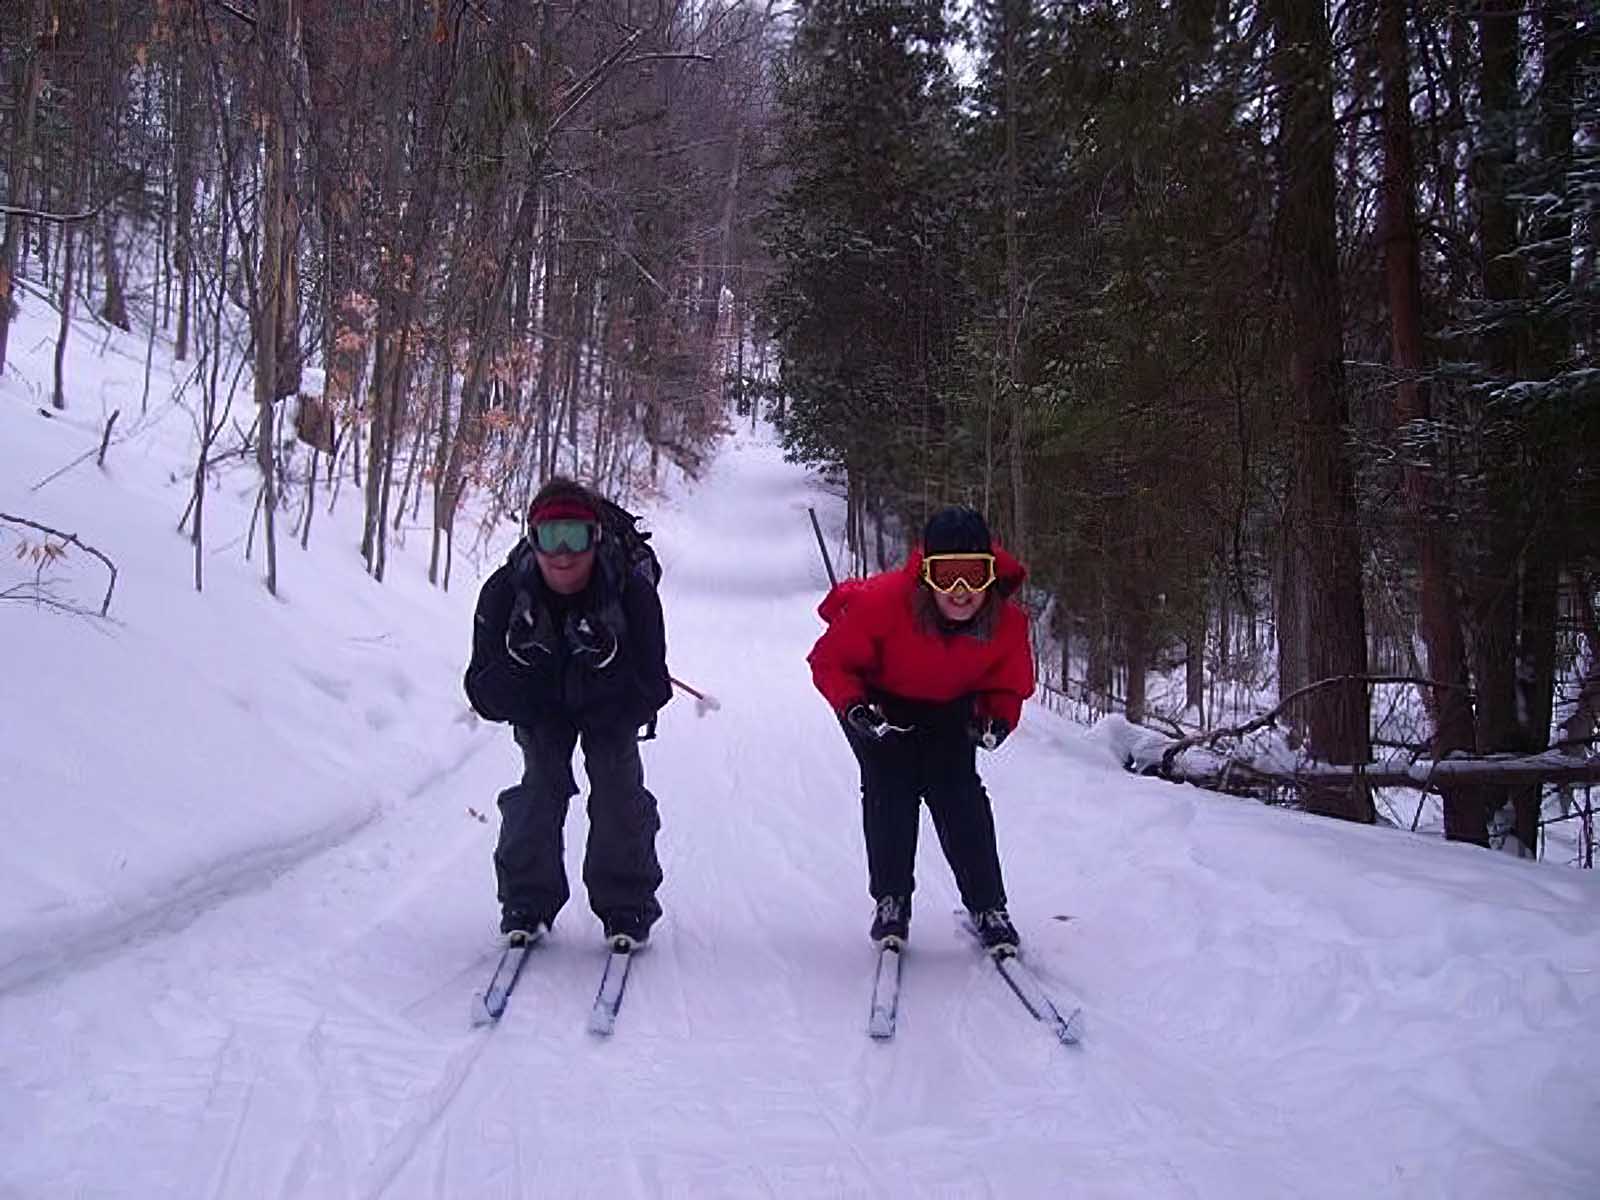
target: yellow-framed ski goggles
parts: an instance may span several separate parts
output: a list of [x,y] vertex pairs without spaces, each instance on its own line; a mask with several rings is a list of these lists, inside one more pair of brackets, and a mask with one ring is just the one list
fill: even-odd
[[983,592],[996,581],[994,554],[964,552],[928,555],[923,559],[921,573],[923,582],[939,594],[950,594],[960,587],[975,593]]

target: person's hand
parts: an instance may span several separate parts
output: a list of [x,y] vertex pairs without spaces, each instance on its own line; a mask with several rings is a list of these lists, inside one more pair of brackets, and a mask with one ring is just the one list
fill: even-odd
[[554,628],[550,616],[542,607],[535,609],[526,593],[518,592],[506,632],[506,647],[509,655],[524,666],[536,666],[548,659],[553,652]]
[[618,650],[618,640],[616,634],[603,622],[593,616],[576,614],[568,619],[566,634],[568,642],[577,658],[594,670],[602,670],[612,662]]
[[988,751],[994,751],[1002,744],[1012,730],[1004,720],[991,717],[978,718],[971,728],[972,739],[976,745]]
[[846,723],[861,735],[876,743],[895,734],[910,732],[911,727],[892,724],[887,719],[878,705],[859,702],[850,706],[844,714]]

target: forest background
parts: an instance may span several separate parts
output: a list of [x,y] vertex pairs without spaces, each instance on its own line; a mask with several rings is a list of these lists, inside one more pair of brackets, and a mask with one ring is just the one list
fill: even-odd
[[[154,405],[181,404],[195,421],[192,487],[181,524],[203,589],[207,494],[224,474],[258,472],[260,502],[246,542],[276,592],[281,538],[311,539],[317,511],[347,494],[364,509],[361,556],[378,581],[405,514],[430,513],[433,582],[448,587],[456,538],[482,536],[558,469],[624,496],[648,489],[665,459],[695,472],[731,419],[769,414],[795,457],[829,472],[849,499],[848,570],[887,567],[937,506],[972,502],[1026,562],[1047,697],[1192,734],[1279,702],[1268,750],[1231,759],[1260,794],[1360,821],[1381,813],[1362,771],[1376,759],[1424,762],[1450,838],[1539,852],[1543,828],[1575,818],[1592,866],[1592,783],[1600,680],[1600,376],[1595,369],[1600,131],[1595,16],[1573,0],[1088,2],[519,3],[514,0],[21,0],[0,11],[0,371],[14,303],[51,304],[62,314],[53,386],[41,409],[82,405],[64,368],[74,315],[168,340],[191,372],[175,392],[107,417],[103,455]],[[21,554],[63,555],[70,545],[23,514],[0,515]],[[1452,776],[1442,763],[1510,755],[1518,770]]]

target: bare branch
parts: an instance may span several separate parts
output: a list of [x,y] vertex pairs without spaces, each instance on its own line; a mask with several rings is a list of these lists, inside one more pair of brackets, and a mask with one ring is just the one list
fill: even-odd
[[54,213],[43,210],[5,204],[0,204],[0,214],[62,225],[79,223],[95,219],[116,199],[120,196],[123,190],[119,189],[108,194],[94,207],[77,213]]
[[1240,725],[1216,730],[1179,739],[1163,753],[1161,772],[1165,777],[1169,772],[1177,755],[1194,746],[1211,745],[1224,738],[1241,739],[1248,734],[1276,723],[1278,717],[1291,705],[1308,694],[1321,689],[1358,680],[1368,684],[1411,684],[1445,690],[1460,690],[1456,685],[1410,675],[1340,675],[1319,680],[1297,690],[1285,697],[1272,709]]
[[79,616],[89,617],[94,615],[87,610],[59,599],[37,584],[20,584],[0,591],[0,601],[24,602]]
[[97,549],[81,541],[76,534],[66,533],[33,521],[0,511],[0,519],[17,525],[24,526],[57,538],[74,545],[97,558],[105,565],[110,573],[110,581],[100,609],[100,616],[106,617],[117,577],[117,568],[109,558]]
[[210,0],[214,5],[225,13],[254,28],[257,24],[257,17],[253,14],[247,13],[235,7],[226,0]]
[[708,63],[714,63],[718,60],[713,56],[692,52],[654,52],[626,58],[620,65],[634,65],[642,63],[657,61],[692,61]]
[[103,468],[106,453],[113,429],[120,414],[120,408],[113,411],[105,427],[98,452],[97,465]]
[[552,139],[561,127],[601,84],[644,34],[645,30],[635,29],[623,43],[608,55],[567,93],[570,98],[562,109],[551,119],[543,137],[533,157],[534,163],[541,163]]

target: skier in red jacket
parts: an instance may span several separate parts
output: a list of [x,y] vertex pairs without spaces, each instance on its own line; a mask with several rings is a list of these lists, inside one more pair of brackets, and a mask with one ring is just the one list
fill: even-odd
[[870,936],[881,944],[902,944],[908,933],[921,800],[927,802],[936,833],[979,937],[989,949],[1016,948],[1019,937],[1008,915],[990,802],[976,768],[976,747],[994,751],[1017,725],[1024,700],[1034,691],[1034,675],[1026,615],[1008,599],[1022,584],[1026,568],[994,543],[983,516],[969,507],[944,508],[927,522],[921,547],[902,568],[834,586],[818,610],[828,627],[808,656],[816,686],[836,711],[860,767],[870,892],[877,905]]

